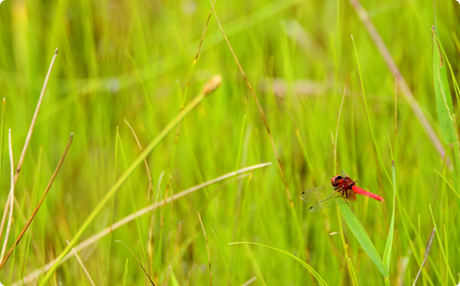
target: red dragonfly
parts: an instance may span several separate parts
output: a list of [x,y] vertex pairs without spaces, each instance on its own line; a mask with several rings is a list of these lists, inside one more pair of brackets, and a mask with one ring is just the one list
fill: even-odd
[[343,172],[343,176],[337,175],[331,179],[331,185],[328,185],[312,189],[302,192],[301,198],[305,203],[313,204],[308,211],[313,212],[325,208],[334,207],[346,203],[356,201],[356,194],[361,194],[380,201],[384,201],[384,199],[378,195],[364,190],[356,186],[356,182],[354,181]]

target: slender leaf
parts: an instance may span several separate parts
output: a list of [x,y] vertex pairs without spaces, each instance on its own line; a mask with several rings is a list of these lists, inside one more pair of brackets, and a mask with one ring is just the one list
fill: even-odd
[[447,75],[443,57],[437,38],[434,36],[436,33],[434,26],[432,29],[433,34],[432,38],[433,52],[433,72],[435,92],[437,109],[441,131],[444,139],[447,144],[454,143],[455,141],[455,133],[452,110],[453,110],[452,103]]
[[344,204],[339,206],[341,210],[343,216],[348,226],[360,244],[361,246],[371,259],[385,278],[389,276],[388,270],[383,263],[376,249],[364,228],[361,223],[355,215],[351,210],[348,204]]
[[391,259],[391,254],[393,242],[394,234],[395,213],[396,205],[396,195],[397,189],[396,184],[395,165],[393,160],[392,165],[393,190],[394,191],[393,196],[393,208],[390,226],[383,256],[384,265],[389,272]]

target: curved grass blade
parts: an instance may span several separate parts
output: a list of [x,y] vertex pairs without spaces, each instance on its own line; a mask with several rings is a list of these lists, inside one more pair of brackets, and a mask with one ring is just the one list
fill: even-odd
[[389,272],[391,259],[391,254],[393,242],[394,232],[395,217],[396,201],[396,193],[397,189],[396,186],[395,164],[393,160],[392,164],[392,168],[393,188],[394,192],[393,197],[393,207],[391,221],[387,239],[383,256],[384,265]]
[[309,272],[315,277],[320,284],[321,285],[328,285],[318,272],[317,272],[308,264],[307,263],[296,256],[292,254],[287,251],[276,248],[268,245],[252,242],[234,242],[227,244],[230,245],[240,245],[238,244],[255,245],[265,247],[285,254],[296,260],[298,262]]
[[437,38],[435,37],[436,33],[434,26],[432,27],[433,37],[432,35],[433,55],[433,72],[435,92],[437,109],[440,127],[445,143],[449,144],[455,142],[455,132],[452,111],[453,110],[452,101],[445,65],[441,50]]
[[361,223],[357,218],[348,205],[339,205],[343,216],[348,226],[358,241],[361,246],[364,250],[369,256],[384,277],[384,278],[388,278],[389,274],[388,270],[383,263],[375,247],[369,237],[367,233]]

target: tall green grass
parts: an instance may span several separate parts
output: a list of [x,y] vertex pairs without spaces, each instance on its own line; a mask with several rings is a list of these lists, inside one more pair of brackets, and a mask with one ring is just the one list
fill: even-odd
[[[259,99],[282,164],[293,205],[289,202],[285,186],[276,165],[259,170],[237,180],[214,184],[181,200],[174,201],[117,229],[78,253],[96,285],[144,285],[146,276],[126,247],[114,241],[123,241],[141,261],[155,285],[209,285],[208,251],[197,213],[201,215],[208,239],[213,285],[240,285],[251,280],[253,285],[412,285],[425,256],[427,242],[436,224],[436,233],[417,285],[451,285],[459,283],[460,253],[458,223],[459,188],[458,121],[458,56],[460,49],[457,27],[460,7],[456,1],[436,2],[436,35],[429,29],[435,22],[432,1],[361,1],[430,124],[446,149],[446,157],[440,156],[400,90],[395,101],[395,79],[349,1],[256,0],[252,1],[215,1],[215,9],[224,30]],[[44,203],[28,231],[0,273],[0,283],[10,286],[64,253],[77,244],[139,209],[209,180],[250,165],[277,160],[259,110],[213,17],[209,21],[198,59],[194,61],[211,8],[209,0],[183,1],[75,1],[5,0],[0,6],[0,96],[5,97],[0,132],[0,206],[4,207],[10,186],[8,152],[4,139],[6,130],[12,128],[14,158],[19,158],[54,48],[60,50],[15,190],[14,219],[8,246],[13,243],[35,206],[61,156],[70,132],[75,132],[73,145]],[[358,181],[358,186],[385,197],[384,203],[361,196],[349,207],[310,213],[300,199],[301,191],[328,183],[341,169]],[[216,73],[224,79],[217,93],[196,107],[170,134],[158,141],[151,155],[141,152],[125,119],[130,123],[142,146],[147,146],[200,91],[203,84]],[[43,276],[34,281],[47,285],[86,285],[88,281],[79,263],[72,257]],[[342,105],[343,88],[348,75],[347,91]],[[142,164],[145,156],[152,179]],[[121,185],[119,179],[129,179],[130,183]],[[227,244],[245,241],[245,246]],[[141,165],[136,169],[127,167],[134,163]],[[106,193],[114,184],[116,192]]]

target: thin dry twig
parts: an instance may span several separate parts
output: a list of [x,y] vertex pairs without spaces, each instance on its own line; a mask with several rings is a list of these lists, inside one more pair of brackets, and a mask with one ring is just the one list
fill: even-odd
[[[16,172],[14,178],[14,185],[16,184],[20,170],[21,170],[22,166],[25,156],[33,131],[34,127],[38,114],[44,95],[52,69],[54,65],[54,62],[57,56],[58,50],[56,47],[55,52],[50,64],[42,89],[36,108],[26,139],[24,147],[19,160]],[[0,238],[3,231],[4,220],[6,219],[6,215],[8,211],[9,207],[11,203],[9,202],[10,198],[9,196],[8,199],[4,213],[2,221],[2,225],[0,228]],[[5,100],[2,102],[5,103]]]
[[72,134],[71,132],[70,137],[65,150],[54,173],[53,174],[50,181],[34,211],[19,235],[15,242],[11,247],[8,252],[5,258],[3,260],[3,254],[0,265],[0,270],[1,270],[11,254],[16,246],[17,246],[36,215],[43,202],[51,187],[63,163],[72,142],[73,138],[73,132]]
[[[110,233],[124,225],[141,216],[167,204],[180,198],[186,196],[199,190],[219,182],[242,174],[243,173],[271,165],[270,161],[269,163],[263,163],[251,166],[234,171],[221,176],[190,188],[149,206],[129,215],[117,222],[98,233],[90,237],[79,244],[74,248],[77,252],[88,247]],[[57,262],[57,258],[51,261],[44,266],[32,272],[22,279],[12,284],[12,286],[16,286],[23,285],[23,283],[31,283],[37,279],[43,273],[47,271]],[[71,258],[74,254],[70,253],[61,261],[63,262]]]
[[398,79],[399,78],[395,77],[395,119],[394,117],[395,125],[395,134],[397,134],[397,99],[398,83]]
[[[147,268],[148,267],[146,262],[145,259],[145,252],[143,247],[141,243],[140,242],[139,240],[138,243],[142,253],[142,257],[141,255],[143,262],[144,269],[145,268]],[[146,280],[146,286],[147,284],[147,278]]]
[[[10,162],[11,176],[11,185],[10,192],[8,197],[7,204],[10,202],[9,209],[10,209],[9,216],[8,225],[6,231],[3,248],[2,249],[0,257],[0,260],[2,260],[4,256],[6,249],[9,236],[9,234],[11,227],[13,211],[14,201],[14,165],[13,155],[12,144],[11,133],[11,129],[9,129],[8,141],[9,147]],[[3,230],[4,223],[2,220],[2,232]]]
[[[150,198],[152,194],[153,196],[153,181],[148,163],[146,158],[145,157],[144,162],[144,163],[148,177],[147,203],[150,203]],[[141,152],[142,154],[143,150],[143,149],[142,145],[139,140],[136,133],[128,121],[125,118],[125,123],[127,124],[131,131],[136,141]],[[150,243],[151,240],[152,242],[152,234],[153,232],[149,227],[148,234],[147,250],[151,258],[147,261],[152,261],[153,253],[154,252],[149,250],[151,250]],[[150,221],[150,213],[149,216],[148,221]]]
[[[183,109],[186,101],[189,85],[190,87],[191,80],[194,70],[196,64],[198,60],[204,38],[209,24],[210,19],[212,15],[212,9],[211,9],[208,16],[206,23],[203,30],[202,34],[197,51],[193,60],[191,69],[190,70],[189,76],[186,87],[185,86],[183,101],[182,100],[181,112]],[[176,131],[174,143],[174,149],[177,144],[179,137],[181,126],[182,120],[181,120],[178,125]],[[171,179],[168,179],[166,186],[166,193],[168,193]],[[171,170],[172,166],[171,166],[174,156],[175,152],[173,152],[173,155],[170,162],[169,169]],[[216,0],[214,0],[215,3]]]
[[3,170],[3,157],[4,139],[4,131],[5,117],[6,99],[7,98],[3,97],[2,106],[1,124],[0,129],[0,177],[1,177]]
[[130,248],[126,243],[120,240],[116,240],[116,242],[118,242],[124,244],[128,250],[129,250],[132,255],[137,261],[139,265],[142,269],[144,272],[144,273],[148,278],[150,282],[153,286],[155,286],[155,285],[151,278],[144,267],[141,262]]
[[259,80],[258,83],[258,90],[262,93],[272,93],[279,98],[283,98],[288,91],[295,95],[300,96],[316,96],[333,90],[332,86],[329,82],[325,81],[324,82],[302,79],[287,81],[285,79],[279,78],[274,77],[274,78],[267,77]]
[[198,216],[203,232],[207,248],[208,256],[209,267],[210,275],[210,286],[212,286],[212,275],[211,258],[210,251],[207,237],[205,229],[199,212],[198,211]]
[[424,259],[417,275],[413,282],[412,286],[415,286],[417,281],[428,258],[429,254],[431,250],[432,244],[434,239],[436,228],[437,227],[434,227],[428,240],[427,244],[425,248],[425,254]]
[[[151,174],[147,161],[147,159],[144,159],[144,163],[146,168],[147,173],[149,182],[148,189],[148,201],[150,201],[150,194],[152,191],[152,178]],[[143,152],[143,148],[134,130],[127,120],[125,118],[125,122],[128,126],[133,134],[134,137],[136,141],[141,152]]]
[[[181,112],[184,108],[187,97],[187,95],[191,81],[194,70],[200,54],[201,49],[207,30],[212,13],[213,9],[211,8],[206,21],[198,47],[197,51],[193,60],[188,79],[187,84],[185,88],[181,108]],[[177,145],[179,139],[180,129],[181,131],[182,118],[177,125],[175,137],[173,147],[173,154],[169,163],[168,170],[167,174],[171,174],[173,160],[175,156],[175,149]],[[149,219],[151,222],[149,230],[149,238],[148,251],[151,258],[153,254],[153,246],[152,248],[154,237],[153,231],[152,229],[154,225],[155,214],[154,212],[151,221],[149,217]],[[169,194],[170,185],[171,185],[172,176],[169,175],[167,180],[166,187],[165,196],[167,197]]]
[[425,131],[437,150],[443,159],[445,155],[445,150],[424,114],[404,78],[400,72],[389,51],[376,28],[373,24],[366,10],[362,6],[359,0],[349,0],[363,23],[380,52],[392,74],[396,79],[406,99]]
[[[198,59],[202,44],[204,40],[204,39],[210,19],[211,18],[213,9],[211,8],[210,12],[209,12],[207,20],[203,31],[202,35],[197,52],[194,59],[193,64],[194,65],[195,65]],[[188,84],[189,86],[190,84],[190,78]],[[217,0],[214,0],[214,4],[215,2]]]
[[[5,205],[4,212],[2,218],[0,229],[0,242],[2,237],[4,228],[6,221],[7,214],[9,209],[10,200],[9,199],[9,194]],[[11,182],[13,182],[13,179],[11,179]]]
[[251,284],[253,284],[251,283],[257,280],[257,277],[253,276],[255,277],[253,277],[247,281],[243,284],[240,286],[247,286]]
[[28,146],[30,142],[33,131],[38,114],[46,89],[54,63],[58,53],[58,48],[56,48],[54,55],[52,59],[46,76],[36,108],[26,139],[24,147],[19,160],[14,180],[15,184],[16,182],[23,163]]
[[[73,249],[75,248],[71,248],[72,251],[77,260],[78,261],[89,280],[91,284],[91,285],[95,286],[95,284],[92,279],[90,275],[82,261],[75,250]],[[67,244],[71,244],[70,243],[67,239]]]
[[277,160],[281,176],[284,184],[287,197],[291,208],[295,207],[294,206],[287,182],[282,164],[272,135],[265,114],[261,105],[254,90],[247,77],[226,35],[219,20],[216,12],[214,8],[214,3],[210,0],[212,6],[212,10],[214,14],[216,21],[231,52],[236,63],[253,97],[256,102],[260,115],[263,121],[270,139],[271,144]]

